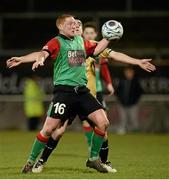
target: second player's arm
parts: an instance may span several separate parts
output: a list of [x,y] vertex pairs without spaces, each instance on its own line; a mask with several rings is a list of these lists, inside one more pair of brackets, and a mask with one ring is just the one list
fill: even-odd
[[100,57],[109,58],[115,60],[119,62],[135,65],[137,65],[146,71],[151,72],[151,71],[155,71],[156,69],[154,65],[149,62],[153,59],[139,59],[131,57],[123,53],[119,52],[113,51],[110,49],[105,49],[100,55]]
[[136,65],[140,66],[141,68],[149,72],[156,70],[155,66],[149,62],[153,59],[139,59],[131,57],[125,54],[120,52],[110,51],[109,55],[108,57],[113,59],[117,61],[129,64]]
[[94,56],[96,56],[101,53],[104,49],[106,49],[110,41],[106,40],[108,39],[103,38],[102,40],[98,42],[96,47],[93,53]]
[[140,61],[140,59],[133,58],[123,53],[114,51],[110,51],[109,56],[108,54],[108,58],[110,58],[117,61],[124,63],[135,65],[139,65]]

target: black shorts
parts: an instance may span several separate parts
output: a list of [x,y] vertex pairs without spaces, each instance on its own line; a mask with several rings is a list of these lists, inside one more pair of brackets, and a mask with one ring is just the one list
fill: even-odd
[[106,109],[106,103],[104,99],[104,95],[102,91],[101,92],[97,92],[96,96],[97,100],[101,103],[105,111]]
[[[103,92],[97,92],[96,99],[97,97],[98,102],[102,105],[102,109],[106,110],[106,106],[103,96]],[[89,126],[94,127],[94,123],[86,116],[83,114],[78,114],[80,120],[82,121],[86,121],[91,125]],[[69,124],[71,124],[74,119],[73,116],[69,119]]]
[[[96,99],[97,97],[98,102],[102,105],[102,109],[106,110],[106,104],[103,97],[103,92],[97,92]],[[82,121],[86,121],[91,125],[89,126],[94,127],[94,123],[86,116],[83,114],[83,112],[79,114],[78,115],[80,120]],[[70,125],[72,123],[76,116],[75,117],[73,116],[69,118],[69,120],[68,124]]]
[[84,122],[82,121],[87,121],[90,125],[91,127],[95,127],[95,125],[88,117],[81,114],[76,114],[71,116],[70,116],[68,120],[68,125],[71,125],[72,123],[76,117],[78,115],[78,116],[80,120],[80,121]]
[[59,119],[63,122],[68,119],[73,119],[76,115],[81,114],[86,117],[91,113],[99,109],[102,109],[102,105],[90,94],[89,89],[84,86],[82,87],[76,87],[59,85],[54,87],[54,97],[49,107],[47,115],[50,117],[54,118]]

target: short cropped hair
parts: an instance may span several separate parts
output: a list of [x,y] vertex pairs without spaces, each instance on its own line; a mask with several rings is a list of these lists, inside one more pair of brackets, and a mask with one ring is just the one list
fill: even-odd
[[63,14],[59,16],[58,17],[56,20],[56,27],[58,28],[60,24],[62,24],[66,18],[71,17],[75,17],[73,15],[67,14]]
[[83,27],[82,21],[79,19],[75,19],[81,27],[82,25]]
[[97,27],[95,23],[93,22],[86,22],[85,24],[84,22],[83,29],[84,31],[85,29],[86,28],[93,28],[96,33],[97,31]]

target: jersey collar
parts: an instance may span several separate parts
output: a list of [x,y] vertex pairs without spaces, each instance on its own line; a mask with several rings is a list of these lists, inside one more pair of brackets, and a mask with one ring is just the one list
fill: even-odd
[[73,37],[74,38],[69,38],[66,36],[62,34],[59,34],[57,35],[64,39],[69,40],[73,40],[75,38]]

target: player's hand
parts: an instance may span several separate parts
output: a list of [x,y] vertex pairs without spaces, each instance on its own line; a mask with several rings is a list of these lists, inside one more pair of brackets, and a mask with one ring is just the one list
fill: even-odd
[[66,120],[63,125],[59,128],[55,130],[55,134],[58,138],[59,135],[61,137],[64,133],[68,125],[68,120]]
[[21,64],[22,62],[22,58],[20,57],[12,57],[6,61],[7,66],[8,68],[12,68]]
[[114,89],[114,88],[110,82],[107,86],[107,90],[109,91],[109,96],[113,95],[115,90]]
[[45,57],[44,57],[43,53],[42,53],[38,55],[36,59],[36,63],[35,61],[32,66],[32,70],[35,71],[35,69],[36,69],[40,66],[44,66]]
[[156,67],[151,63],[149,62],[153,59],[143,59],[139,61],[139,66],[143,69],[148,72],[151,72],[156,70]]
[[34,62],[32,66],[32,70],[35,71],[35,68],[36,70],[39,66],[43,66],[44,64],[44,63],[40,61],[35,61],[37,62]]

